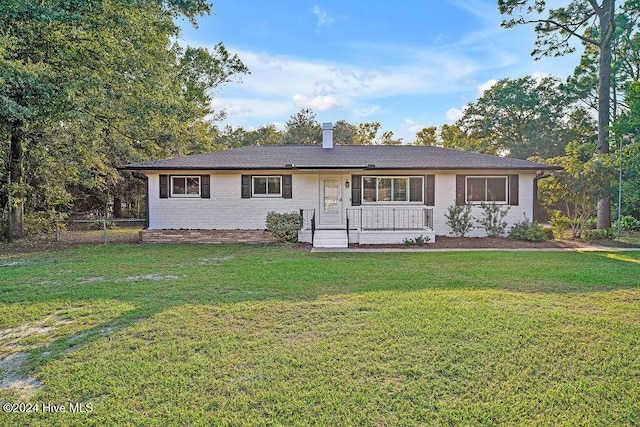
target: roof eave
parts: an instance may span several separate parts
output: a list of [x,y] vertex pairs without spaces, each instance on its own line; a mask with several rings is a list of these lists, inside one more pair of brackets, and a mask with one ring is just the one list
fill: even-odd
[[271,165],[244,167],[234,166],[228,166],[224,167],[216,166],[147,166],[127,165],[116,169],[120,171],[141,171],[164,170],[217,170],[224,171],[247,170],[342,170],[346,169],[357,170],[455,170],[562,170],[563,167],[552,165],[512,166],[459,166],[427,167],[418,165],[410,166],[398,166],[394,167],[382,166],[358,165],[343,165],[335,166],[331,165],[277,166]]

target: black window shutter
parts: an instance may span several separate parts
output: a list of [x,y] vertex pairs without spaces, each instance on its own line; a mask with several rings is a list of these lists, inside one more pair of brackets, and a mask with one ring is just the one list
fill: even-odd
[[361,206],[361,175],[352,175],[351,181],[351,202],[352,206]]
[[201,198],[210,198],[210,175],[202,175],[201,178],[201,189],[200,187]]
[[241,178],[241,198],[251,198],[251,175],[242,175]]
[[456,175],[456,204],[460,205],[465,204],[465,176],[463,175]]
[[160,175],[159,178],[159,197],[162,198],[168,198],[169,193],[169,189],[168,184],[169,179],[168,175]]
[[435,175],[426,175],[424,184],[425,186],[425,205],[430,206],[435,206]]
[[519,175],[509,175],[509,205],[514,205],[514,206],[519,204]]
[[282,196],[284,198],[288,198],[288,199],[292,198],[292,175],[283,175]]

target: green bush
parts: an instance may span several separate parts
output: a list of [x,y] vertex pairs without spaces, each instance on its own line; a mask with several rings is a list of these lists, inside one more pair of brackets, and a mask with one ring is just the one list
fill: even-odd
[[[627,216],[623,216],[620,221],[620,225],[622,230],[627,231],[640,231],[640,220],[637,219],[632,216],[628,215]],[[616,224],[616,229],[617,227],[617,222]]]
[[37,235],[55,233],[56,229],[56,219],[60,219],[60,214],[54,211],[44,211],[40,212],[30,212],[25,214],[23,226],[25,235]]
[[488,203],[482,202],[481,207],[483,211],[483,215],[481,219],[477,220],[477,223],[485,229],[489,237],[498,237],[504,234],[508,223],[503,219],[508,213],[510,207],[503,208],[495,202]]
[[429,236],[423,235],[412,238],[404,238],[403,242],[405,246],[423,246],[431,240]]
[[607,228],[607,229],[585,230],[582,235],[582,238],[586,240],[612,240],[616,238],[617,234],[615,230],[611,228]]
[[297,242],[298,236],[298,232],[301,228],[302,224],[302,217],[298,212],[284,213],[272,212],[267,213],[266,222],[266,227],[277,239],[288,242]]
[[597,227],[597,218],[591,217],[584,221],[584,228],[587,229],[596,229]]
[[556,210],[552,213],[550,222],[554,238],[559,239],[563,239],[565,232],[569,227],[571,223],[569,218],[563,215],[561,211]]
[[547,231],[537,223],[531,221],[525,216],[523,220],[514,224],[508,234],[508,239],[529,241],[538,242],[546,240],[548,235]]
[[447,220],[446,223],[451,229],[455,237],[465,237],[473,227],[471,212],[471,204],[468,203],[464,204],[457,204],[455,203],[447,208],[447,211],[444,215]]

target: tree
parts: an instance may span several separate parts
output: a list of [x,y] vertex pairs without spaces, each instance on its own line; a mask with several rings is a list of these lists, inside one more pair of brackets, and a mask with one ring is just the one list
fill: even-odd
[[[615,0],[603,0],[599,3],[595,0],[573,0],[567,6],[548,10],[548,17],[540,19],[526,19],[521,15],[503,22],[503,27],[510,28],[516,25],[534,23],[537,36],[536,47],[532,53],[535,57],[548,56],[559,56],[575,51],[575,47],[569,42],[574,38],[596,47],[599,53],[598,74],[598,154],[609,154],[608,131],[610,120],[611,65],[612,59],[612,42],[616,25],[616,11]],[[523,11],[527,14],[542,14],[547,8],[545,0],[498,0],[499,13],[512,16]],[[611,224],[610,198],[604,197],[598,201],[598,229],[609,228]]]
[[322,130],[320,125],[316,118],[316,114],[309,108],[304,108],[294,115],[286,122],[283,137],[283,143],[286,145],[313,145],[320,144],[322,140]]
[[416,133],[416,137],[412,145],[421,145],[436,146],[438,145],[437,134],[437,129],[434,125],[429,127],[425,127]]
[[[640,79],[640,33],[638,23],[640,16],[640,4],[628,1],[622,5],[616,17],[616,29],[612,40],[611,93],[610,97],[611,111],[611,120],[615,121],[616,117],[628,108],[625,98],[625,89],[632,82]],[[598,73],[599,51],[598,47],[588,43],[583,43],[585,49],[579,65],[575,69],[573,75],[567,79],[568,88],[580,98],[584,103],[596,112],[598,108]]]
[[513,157],[525,159],[534,156],[546,158],[561,156],[569,141],[585,139],[590,135],[575,135],[571,118],[588,117],[572,104],[572,100],[564,90],[559,79],[548,77],[538,80],[528,76],[515,79],[502,79],[485,92],[476,103],[471,103],[465,108],[462,118],[456,123],[469,138],[464,139],[468,149],[491,154],[505,154]]
[[[0,127],[7,139],[0,139],[1,150],[8,160],[0,172],[0,199],[9,210],[8,238],[19,237],[23,234],[22,216],[26,206],[34,210],[67,204],[68,194],[85,190],[115,194],[116,184],[123,179],[114,169],[123,163],[192,152],[211,148],[207,143],[213,130],[210,122],[205,117],[214,113],[210,108],[210,89],[247,70],[239,59],[218,44],[211,53],[205,49],[181,48],[171,40],[180,34],[174,19],[185,18],[193,22],[196,16],[210,12],[210,5],[203,0],[140,0],[133,2],[80,0],[72,2],[10,0],[0,4]],[[54,196],[36,185],[44,179],[51,185],[68,193],[66,197]],[[71,159],[80,163],[69,165]]]
[[378,140],[378,144],[383,145],[398,145],[402,144],[402,138],[395,138],[394,135],[393,131],[384,131],[379,141]]
[[48,21],[52,28],[67,27],[74,21],[74,13],[61,6],[57,11],[48,3],[28,4],[16,0],[0,4],[0,127],[3,139],[2,144],[7,144],[6,154],[7,158],[2,179],[3,189],[3,202],[7,205],[8,217],[7,238],[21,237],[23,233],[24,204],[27,195],[31,188],[25,183],[24,170],[25,142],[37,135],[37,124],[65,107],[63,100],[67,97],[67,91],[56,84],[56,74],[51,70],[50,63],[59,63],[62,55],[59,51],[52,52],[45,62],[43,49],[54,38],[42,31],[43,24]]
[[592,156],[588,161],[584,161],[584,146],[573,142],[567,146],[565,155],[550,159],[535,159],[538,161],[563,167],[562,170],[554,172],[552,176],[539,181],[540,201],[549,210],[560,210],[569,217],[574,237],[580,237],[586,221],[591,217],[596,210],[597,202],[602,196],[611,194],[610,179],[615,164],[607,156],[601,157]]
[[474,144],[470,137],[456,124],[452,125],[443,124],[440,129],[440,138],[442,142],[442,147],[466,151],[477,151],[477,144]]
[[616,121],[613,125],[613,129],[617,143],[618,150],[622,147],[622,157],[619,151],[617,158],[622,160],[622,202],[621,211],[622,215],[631,215],[640,220],[640,80],[628,84],[626,92],[626,98],[629,107],[627,111],[618,117]]
[[251,132],[251,134],[255,135],[255,145],[277,145],[282,143],[282,138],[283,136],[281,132],[277,130],[274,124],[269,124],[260,127],[256,130]]
[[352,145],[358,131],[358,127],[355,125],[349,123],[345,120],[340,120],[335,123],[334,128],[334,141],[336,145]]
[[365,122],[357,124],[357,130],[353,140],[353,145],[369,145],[373,144],[376,139],[377,133],[382,125],[377,122]]
[[275,145],[282,144],[283,135],[276,128],[272,123],[261,127],[255,130],[248,131],[241,127],[234,128],[229,125],[225,126],[223,130],[217,134],[214,138],[215,143],[225,148],[236,148],[244,146],[257,145]]

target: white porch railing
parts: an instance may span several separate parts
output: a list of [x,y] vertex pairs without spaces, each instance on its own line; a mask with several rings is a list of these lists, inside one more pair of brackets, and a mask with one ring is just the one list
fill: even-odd
[[311,230],[312,241],[315,234],[316,224],[316,220],[315,209],[300,209],[301,223],[301,230]]
[[433,229],[433,209],[420,207],[411,208],[399,207],[365,207],[361,208],[351,208],[347,209],[347,220],[348,228],[352,230],[418,230]]

